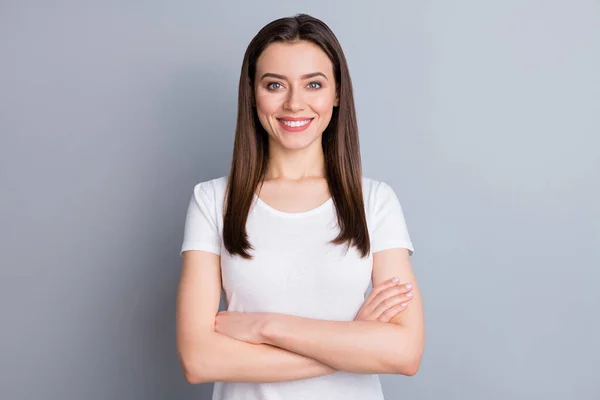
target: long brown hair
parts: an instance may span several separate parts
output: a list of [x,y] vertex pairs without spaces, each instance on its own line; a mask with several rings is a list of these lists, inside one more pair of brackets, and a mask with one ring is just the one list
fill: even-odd
[[244,56],[239,84],[238,111],[232,161],[225,200],[223,236],[224,246],[231,255],[237,254],[247,259],[253,258],[248,251],[253,248],[248,239],[246,224],[256,189],[265,176],[269,156],[268,135],[261,124],[254,106],[254,84],[257,59],[269,44],[276,42],[286,42],[309,41],[319,46],[328,56],[332,63],[339,97],[339,107],[334,107],[331,120],[321,137],[325,160],[327,182],[336,210],[340,233],[331,243],[353,245],[360,251],[362,258],[370,253],[370,243],[366,220],[362,190],[362,172],[358,133],[352,85],[346,60],[342,48],[334,34],[324,22],[303,13],[292,17],[278,19],[263,27],[251,41]]

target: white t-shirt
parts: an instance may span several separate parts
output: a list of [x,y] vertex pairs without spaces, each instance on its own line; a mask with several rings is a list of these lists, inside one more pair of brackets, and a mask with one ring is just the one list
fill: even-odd
[[[271,207],[256,196],[250,210],[246,227],[250,243],[254,248],[252,261],[237,256],[233,257],[226,251],[222,241],[223,218],[221,213],[227,181],[227,176],[199,183],[195,186],[187,213],[181,252],[188,250],[202,250],[220,254],[223,289],[226,295],[228,310],[242,312],[275,312],[311,318],[341,321],[352,321],[363,303],[370,284],[372,269],[372,253],[391,248],[407,248],[411,256],[414,250],[408,233],[402,208],[394,190],[385,183],[363,177],[363,191],[368,229],[371,242],[371,252],[367,258],[362,258],[354,246],[345,254],[346,245],[334,245],[329,243],[339,232],[334,204],[331,198],[321,205],[309,211],[297,213],[282,212]],[[378,374],[355,374],[341,371],[329,375],[293,381],[266,383],[215,382],[213,400],[293,400],[298,399],[359,400],[378,400],[383,398]]]

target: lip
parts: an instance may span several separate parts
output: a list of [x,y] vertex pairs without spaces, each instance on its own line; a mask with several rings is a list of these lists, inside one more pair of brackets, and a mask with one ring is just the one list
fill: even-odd
[[[281,118],[277,118],[278,121],[280,126],[287,131],[292,132],[300,132],[306,130],[311,124],[314,118],[309,118],[303,117],[297,118],[287,117],[283,117]],[[303,121],[308,119],[310,121],[306,124],[302,126],[296,127],[291,127],[286,125],[281,121]]]
[[281,117],[276,119],[287,121],[301,121],[309,119],[314,119],[311,117]]

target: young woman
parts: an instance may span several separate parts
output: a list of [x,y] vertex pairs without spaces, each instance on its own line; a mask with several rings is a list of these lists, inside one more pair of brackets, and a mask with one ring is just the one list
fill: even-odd
[[[362,176],[357,127],[351,81],[345,57],[336,37],[324,23],[306,14],[274,21],[264,27],[249,44],[243,62],[239,86],[238,118],[230,175],[196,184],[187,213],[182,248],[183,266],[177,304],[177,343],[180,360],[188,382],[216,382],[212,399],[355,399],[383,399],[378,374],[414,375],[418,370],[424,346],[424,324],[421,298],[409,259],[413,251],[400,202],[390,185]],[[218,312],[222,287],[227,297],[227,312]],[[371,282],[374,288],[365,300],[365,295]]]

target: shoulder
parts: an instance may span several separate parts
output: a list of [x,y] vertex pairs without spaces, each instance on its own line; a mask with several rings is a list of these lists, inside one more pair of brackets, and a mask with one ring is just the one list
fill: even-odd
[[368,211],[379,206],[392,198],[396,198],[396,194],[394,190],[390,185],[383,181],[378,180],[363,176],[362,181],[362,187],[364,203]]
[[196,192],[201,191],[209,195],[217,195],[226,193],[225,192],[228,179],[227,175],[222,177],[215,178],[208,180],[199,182],[195,185],[194,190]]
[[363,185],[364,198],[367,222],[371,236],[371,250],[373,253],[387,249],[396,247],[407,248],[411,256],[414,250],[410,236],[408,231],[403,209],[398,196],[395,191],[388,183],[367,178],[363,178]]
[[193,193],[196,198],[202,198],[212,203],[217,204],[222,203],[225,195],[228,179],[227,175],[222,177],[214,178],[209,180],[198,182],[194,187]]

